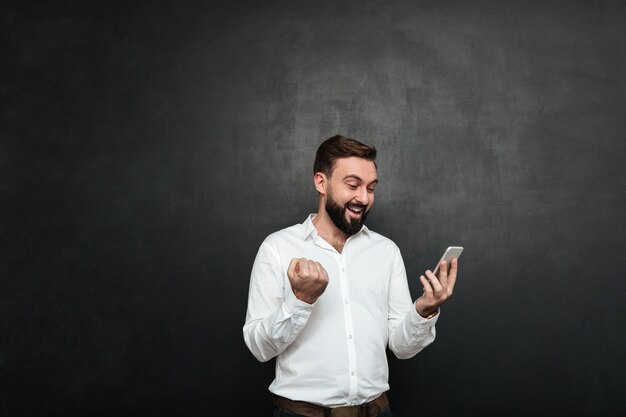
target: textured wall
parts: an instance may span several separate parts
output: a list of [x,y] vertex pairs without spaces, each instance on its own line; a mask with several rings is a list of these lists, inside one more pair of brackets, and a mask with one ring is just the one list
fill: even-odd
[[223,415],[229,408],[237,415],[271,415],[271,402],[266,389],[273,377],[272,363],[257,364],[242,340],[249,273],[257,248],[267,233],[301,221],[318,207],[311,173],[314,152],[321,141],[338,132],[377,146],[380,186],[368,226],[396,241],[404,256],[413,295],[419,295],[418,273],[433,266],[447,245],[465,245],[456,295],[443,309],[436,343],[408,362],[391,358],[391,399],[396,416],[586,415],[605,416],[626,414],[623,392],[626,367],[626,276],[622,267],[626,208],[626,7],[623,2],[554,2],[371,1],[159,2],[2,5],[0,83],[0,414],[10,416]]

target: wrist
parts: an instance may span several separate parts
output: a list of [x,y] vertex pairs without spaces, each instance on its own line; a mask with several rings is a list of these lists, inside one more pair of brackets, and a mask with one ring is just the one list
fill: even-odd
[[438,309],[436,309],[429,313],[427,313],[421,314],[422,317],[428,320],[434,317],[438,314]]
[[430,308],[420,308],[416,303],[416,310],[418,314],[422,317],[426,319],[430,319],[437,315],[438,313],[438,307]]
[[303,292],[294,290],[293,292],[296,298],[301,301],[311,305],[315,303],[318,297],[314,297],[307,294]]

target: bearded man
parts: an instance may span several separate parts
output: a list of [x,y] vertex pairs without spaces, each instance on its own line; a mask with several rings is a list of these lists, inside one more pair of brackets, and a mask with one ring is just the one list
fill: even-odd
[[271,234],[261,245],[252,268],[246,318],[243,330],[245,344],[260,362],[276,357],[275,378],[269,387],[274,399],[274,416],[336,417],[345,416],[390,417],[391,411],[386,393],[389,389],[386,351],[387,346],[399,359],[411,358],[434,341],[439,308],[452,294],[457,274],[458,260],[454,258],[449,267],[442,261],[437,277],[429,270],[419,277],[425,292],[413,303],[411,299],[404,264],[398,247],[389,239],[367,228],[364,222],[374,202],[375,189],[378,183],[375,148],[337,134],[319,145],[314,164],[314,185],[319,194],[319,206],[316,214],[311,214],[304,222]]

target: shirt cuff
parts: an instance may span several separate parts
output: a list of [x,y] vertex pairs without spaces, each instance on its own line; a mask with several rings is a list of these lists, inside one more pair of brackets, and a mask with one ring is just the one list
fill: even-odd
[[306,316],[308,317],[311,313],[315,304],[309,304],[305,302],[298,299],[289,287],[286,297],[284,301],[284,307],[288,313],[301,316]]
[[433,317],[429,319],[424,318],[417,312],[416,307],[414,303],[410,313],[411,323],[415,325],[435,325],[441,313],[441,309],[439,307],[437,310],[437,314]]

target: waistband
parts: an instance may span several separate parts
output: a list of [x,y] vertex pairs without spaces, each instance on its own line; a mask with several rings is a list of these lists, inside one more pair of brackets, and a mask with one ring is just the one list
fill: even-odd
[[322,406],[302,401],[294,401],[281,396],[273,395],[274,403],[277,407],[296,414],[309,417],[376,417],[384,409],[389,405],[388,399],[385,392],[378,397],[370,402],[355,406],[344,406],[332,408]]

